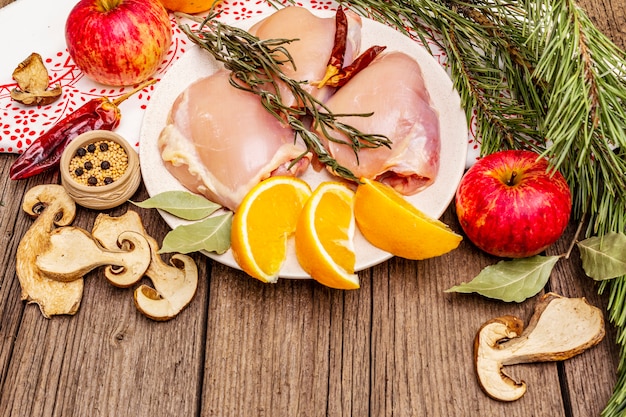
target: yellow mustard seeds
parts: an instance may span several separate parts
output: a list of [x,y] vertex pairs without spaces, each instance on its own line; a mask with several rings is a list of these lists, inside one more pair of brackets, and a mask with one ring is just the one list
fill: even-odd
[[78,149],[70,161],[68,167],[71,178],[75,181],[80,184],[91,186],[101,186],[110,184],[122,177],[128,166],[128,156],[123,147],[114,141],[106,140],[102,140],[88,144]]

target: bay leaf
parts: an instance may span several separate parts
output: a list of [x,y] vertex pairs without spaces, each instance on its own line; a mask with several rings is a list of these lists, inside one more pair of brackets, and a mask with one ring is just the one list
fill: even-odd
[[232,213],[230,211],[220,215],[213,216],[197,222],[178,226],[167,234],[164,239],[159,253],[165,253],[176,252],[185,254],[202,250],[222,254],[230,248],[230,240],[232,220]]
[[186,191],[167,191],[155,195],[141,202],[132,202],[137,206],[143,208],[154,208],[159,209],[185,220],[199,220],[207,217],[222,207],[220,205],[213,202],[202,196]]
[[487,266],[470,282],[451,287],[445,292],[477,293],[486,297],[509,302],[514,301],[519,303],[539,293],[547,282],[554,266],[561,256],[543,256],[537,255],[533,257],[501,261],[494,265]]
[[577,244],[581,254],[582,265],[587,275],[595,280],[606,280],[626,275],[626,235],[622,233],[610,232],[603,236],[599,237],[592,237],[579,242]]

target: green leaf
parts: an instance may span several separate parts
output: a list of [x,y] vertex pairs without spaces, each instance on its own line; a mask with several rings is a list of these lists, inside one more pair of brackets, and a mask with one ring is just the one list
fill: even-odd
[[170,252],[187,253],[204,250],[221,254],[230,248],[230,239],[232,219],[232,212],[227,212],[221,215],[210,217],[198,222],[186,225],[181,225],[172,230],[165,236],[159,253],[168,253]]
[[507,261],[501,261],[485,268],[469,283],[463,283],[446,290],[446,292],[477,293],[487,297],[501,300],[507,302],[521,302],[539,293],[548,281],[553,267],[561,256],[538,256]]
[[136,206],[144,208],[154,208],[162,210],[182,219],[189,220],[199,220],[207,217],[222,207],[220,205],[209,200],[202,196],[185,191],[167,191],[155,195],[141,202],[133,202]]
[[592,237],[577,243],[581,254],[582,265],[587,275],[595,280],[606,280],[626,275],[626,235],[622,233],[610,232],[605,235],[600,237]]

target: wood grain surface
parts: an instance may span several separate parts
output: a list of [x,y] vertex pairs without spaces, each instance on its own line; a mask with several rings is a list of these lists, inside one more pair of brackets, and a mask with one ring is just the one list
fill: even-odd
[[[478,386],[472,363],[472,344],[475,333],[484,321],[509,313],[528,321],[537,297],[520,304],[499,302],[474,295],[444,293],[448,287],[473,278],[482,268],[496,262],[464,240],[459,249],[439,258],[418,262],[395,258],[361,273],[362,288],[357,291],[335,291],[308,280],[281,280],[275,285],[262,284],[240,272],[194,254],[200,273],[198,292],[188,308],[171,321],[159,323],[145,318],[134,308],[132,290],[112,287],[98,269],[87,276],[82,304],[77,315],[44,319],[37,307],[20,301],[20,286],[15,273],[15,257],[19,240],[33,222],[21,209],[22,196],[33,185],[59,182],[58,174],[48,174],[21,181],[10,181],[8,171],[15,156],[0,154],[0,244],[4,260],[0,265],[0,416],[76,417],[91,416],[216,416],[302,417],[341,416],[441,416],[574,417],[599,416],[615,385],[618,354],[614,330],[607,322],[608,334],[598,346],[566,362],[513,366],[509,373],[528,382],[528,393],[518,401],[508,404],[489,399]],[[607,297],[598,295],[596,285],[585,276],[576,255],[566,262],[559,262],[546,289],[570,297],[584,297],[606,311]],[[626,44],[626,0],[580,0],[580,4],[603,31],[622,47]],[[160,242],[169,229],[158,213],[126,204],[106,212],[116,216],[133,209],[139,212],[149,233]],[[98,212],[80,208],[74,225],[90,230]],[[574,232],[573,224],[560,241],[550,249],[552,255],[565,252]],[[454,230],[461,231],[452,207],[442,217]],[[148,196],[143,186],[132,199],[141,201]]]

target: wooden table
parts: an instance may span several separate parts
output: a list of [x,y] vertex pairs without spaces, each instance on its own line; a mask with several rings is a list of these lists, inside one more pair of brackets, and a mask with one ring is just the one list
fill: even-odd
[[[436,259],[417,262],[394,258],[360,274],[362,289],[351,292],[331,290],[309,280],[281,280],[275,285],[264,285],[240,272],[195,254],[201,277],[197,294],[189,306],[176,319],[161,323],[147,319],[134,308],[131,291],[110,286],[99,269],[87,276],[82,304],[77,315],[44,319],[37,307],[20,301],[20,286],[14,270],[17,245],[33,221],[19,208],[25,191],[37,184],[59,183],[58,174],[48,174],[21,181],[10,181],[8,171],[15,155],[0,155],[0,247],[4,253],[0,274],[0,416],[175,416],[432,416],[598,416],[609,398],[616,379],[618,352],[614,331],[609,324],[607,337],[596,347],[566,362],[511,366],[510,372],[528,383],[528,393],[519,401],[504,404],[490,399],[479,389],[472,363],[472,341],[482,322],[509,313],[528,320],[537,297],[520,304],[509,304],[471,295],[443,293],[448,287],[473,278],[482,268],[496,262],[464,241],[458,250]],[[606,311],[607,297],[597,295],[597,286],[585,276],[576,257],[558,264],[546,289],[571,297],[583,296]],[[626,8],[625,0],[580,0],[597,25],[623,48],[626,40],[623,28]],[[129,210],[138,210],[149,233],[160,242],[169,228],[156,212],[125,205],[106,212],[117,216]],[[97,212],[80,207],[74,225],[90,230]],[[549,253],[564,253],[574,232],[574,224]],[[454,229],[461,230],[451,207],[442,218]],[[144,200],[148,195],[142,185],[133,199]]]

